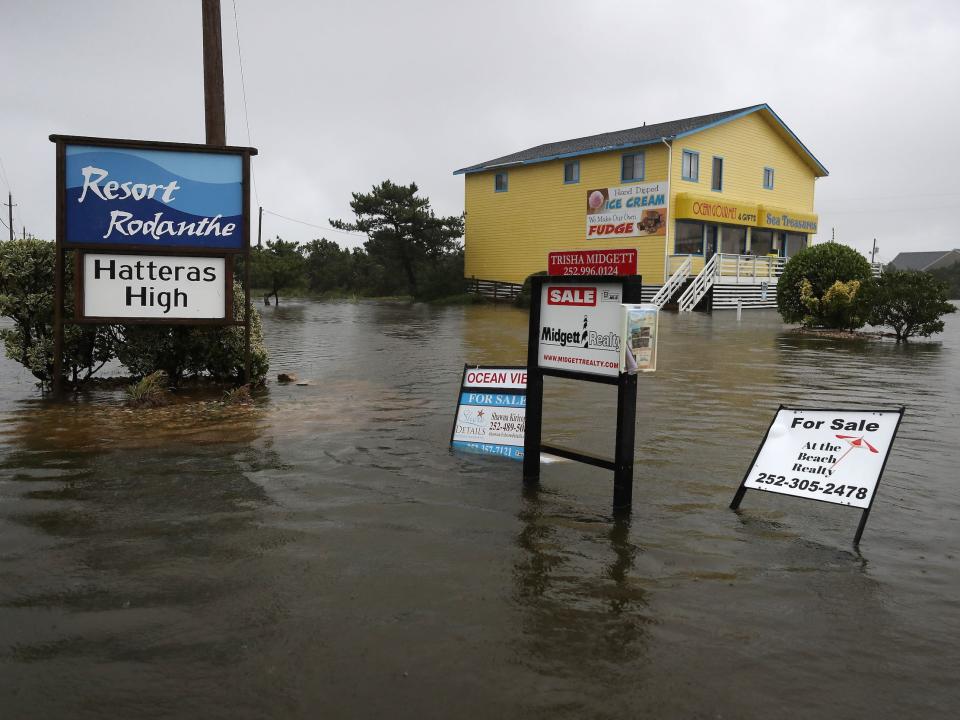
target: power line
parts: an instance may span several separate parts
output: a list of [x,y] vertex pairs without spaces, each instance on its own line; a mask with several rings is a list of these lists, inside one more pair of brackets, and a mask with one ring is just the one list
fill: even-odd
[[1,156],[0,159],[0,172],[2,172],[4,179],[4,181],[9,191],[11,189],[8,177]]
[[[248,146],[252,146],[252,140],[250,128],[248,108],[246,91],[239,31],[239,24],[236,4],[236,0],[232,1],[235,24],[235,30],[241,81],[242,95],[244,110],[245,126],[246,124]],[[257,204],[260,205],[260,200],[254,171],[251,166],[251,177]]]
[[364,233],[357,231],[344,230],[327,225],[322,225],[290,217],[263,208],[264,213],[278,217],[289,221],[308,226],[327,231],[337,232],[352,235],[364,235]]

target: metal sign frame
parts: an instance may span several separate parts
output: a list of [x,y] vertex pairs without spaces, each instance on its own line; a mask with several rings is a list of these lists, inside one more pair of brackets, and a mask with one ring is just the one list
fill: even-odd
[[[620,372],[617,377],[551,368],[541,368],[538,364],[542,288],[544,284],[620,284],[622,288],[621,304],[641,303],[642,276],[532,276],[531,281],[531,303],[529,319],[527,369],[527,406],[524,442],[523,477],[525,484],[536,485],[540,479],[540,451],[614,472],[613,508],[615,512],[629,512],[632,504],[633,476],[637,390],[637,374]],[[547,376],[617,386],[616,432],[614,458],[610,459],[581,451],[543,443],[542,438],[543,406],[543,380]]]
[[[54,365],[53,392],[61,393],[64,332],[64,324],[107,325],[111,324],[176,326],[191,325],[244,326],[244,382],[250,382],[250,329],[251,323],[250,268],[250,241],[251,205],[249,193],[250,181],[250,158],[258,153],[256,148],[250,147],[195,144],[52,134],[48,137],[56,146],[56,239],[54,281]],[[86,242],[66,243],[66,149],[67,145],[139,150],[150,150],[239,156],[241,160],[242,209],[240,226],[241,248],[210,248],[136,243],[126,244]],[[221,258],[225,259],[225,310],[223,318],[138,318],[104,317],[88,318],[83,316],[83,274],[82,270],[83,256],[87,250],[117,254],[144,254],[160,256],[191,256]],[[74,251],[74,318],[64,319],[64,267],[66,251]],[[244,286],[244,316],[241,320],[233,316],[233,260],[238,257],[243,258]]]
[[[802,412],[854,412],[858,413],[873,412],[898,413],[898,418],[877,477],[876,484],[867,507],[862,509],[862,514],[853,541],[855,547],[859,546],[872,507],[878,493],[881,481],[895,440],[906,409],[904,405],[897,408],[869,408],[801,407],[787,406],[780,404],[777,409],[767,429],[729,506],[732,510],[738,510],[747,491],[754,488],[748,488],[745,484],[766,442],[770,432],[781,410],[797,411]],[[838,503],[831,503],[816,497],[799,498],[836,506]],[[772,494],[794,497],[780,493]]]

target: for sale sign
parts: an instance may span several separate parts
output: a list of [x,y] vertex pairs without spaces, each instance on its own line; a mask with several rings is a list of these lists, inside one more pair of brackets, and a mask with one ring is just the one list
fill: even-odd
[[620,371],[623,283],[589,283],[577,284],[553,282],[544,282],[541,289],[538,337],[538,367],[617,377]]
[[451,444],[454,448],[504,456],[522,461],[525,427],[527,371],[525,367],[465,367],[453,430],[451,436]]
[[746,477],[741,487],[869,509],[904,410],[817,410],[780,408]]
[[570,251],[550,252],[548,258],[548,275],[555,276],[628,276],[637,274],[637,249],[612,249],[611,250],[583,251]]

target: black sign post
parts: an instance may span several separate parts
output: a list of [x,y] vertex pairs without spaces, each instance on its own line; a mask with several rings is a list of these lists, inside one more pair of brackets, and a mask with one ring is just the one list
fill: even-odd
[[[630,512],[632,499],[637,389],[637,375],[622,372],[614,376],[539,367],[540,328],[542,287],[545,283],[556,284],[587,285],[605,283],[616,283],[622,286],[621,303],[641,303],[641,276],[620,277],[614,276],[534,276],[532,280],[528,340],[527,373],[527,405],[524,444],[523,477],[526,484],[535,485],[540,481],[540,451],[614,472],[613,508],[615,512]],[[582,451],[542,443],[544,376],[548,376],[617,386],[616,436],[613,460]]]

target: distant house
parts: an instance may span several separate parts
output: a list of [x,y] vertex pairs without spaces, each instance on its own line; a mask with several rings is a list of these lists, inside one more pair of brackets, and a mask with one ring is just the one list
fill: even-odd
[[960,250],[946,250],[922,252],[900,252],[888,266],[900,270],[907,270],[928,271],[939,268],[948,267],[960,261]]

